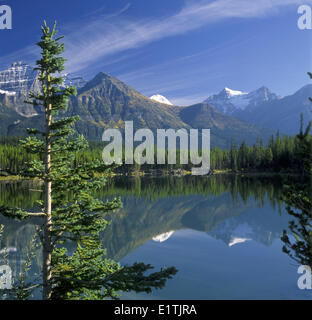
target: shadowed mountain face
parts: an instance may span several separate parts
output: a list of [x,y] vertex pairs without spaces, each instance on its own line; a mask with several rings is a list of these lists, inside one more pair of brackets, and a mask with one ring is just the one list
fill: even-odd
[[3,95],[0,95],[0,124],[1,122],[0,129],[0,135],[5,136],[10,132],[15,132],[10,130],[10,127],[15,127],[18,122],[19,121],[23,120],[23,117],[22,117],[12,108],[2,101],[1,100],[3,99]]
[[[100,140],[105,128],[124,128],[124,121],[134,121],[134,130],[141,128],[148,128],[152,130],[173,128],[178,129],[182,128],[211,129],[212,141],[212,146],[227,147],[233,138],[240,142],[245,139],[249,143],[255,142],[257,137],[261,137],[265,140],[271,132],[237,119],[222,114],[211,105],[205,103],[187,107],[180,107],[168,105],[149,99],[117,79],[100,72],[94,79],[78,90],[78,95],[71,98],[65,116],[79,115],[82,119],[76,123],[76,128],[79,133],[84,135],[91,140]],[[21,121],[15,124],[14,114],[8,116],[5,112],[0,119],[3,124],[3,134],[14,135],[24,135],[27,127],[39,128],[43,121],[40,110],[25,109],[21,99],[9,102],[6,94],[0,96],[0,107],[3,99],[2,106],[8,108],[8,115],[13,110],[19,114],[15,117]]]
[[24,92],[18,92],[14,95],[0,94],[0,107],[1,135],[10,135],[11,132],[9,127],[13,125],[18,120],[23,121],[34,116],[39,115],[33,106],[24,102],[27,98],[27,94]]
[[205,103],[201,103],[192,106],[181,108],[179,113],[182,120],[191,127],[200,129],[209,128],[211,129],[211,140],[217,145],[224,145],[225,140],[227,142],[226,147],[230,147],[230,142],[229,137],[237,141],[241,141],[246,140],[247,143],[253,143],[258,137],[262,137],[265,142],[268,137],[268,132],[257,126],[230,116],[225,115],[217,111],[213,105]]

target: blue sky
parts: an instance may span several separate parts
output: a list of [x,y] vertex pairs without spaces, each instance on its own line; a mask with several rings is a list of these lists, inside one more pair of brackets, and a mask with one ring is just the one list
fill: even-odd
[[4,69],[12,62],[20,60],[33,64],[39,51],[34,44],[39,40],[41,24],[44,18],[50,23],[56,20],[61,34],[65,35],[67,71],[78,74],[90,79],[101,71],[108,73],[120,79],[145,95],[162,94],[175,104],[186,105],[201,101],[225,87],[248,92],[265,85],[278,94],[285,95],[291,94],[309,82],[306,71],[312,71],[311,54],[312,30],[299,30],[297,26],[298,15],[297,10],[300,4],[312,4],[312,0],[153,0],[94,0],[90,1],[56,0],[52,1],[32,0],[0,0],[0,4],[10,5],[13,11],[13,30],[0,30],[0,68]]

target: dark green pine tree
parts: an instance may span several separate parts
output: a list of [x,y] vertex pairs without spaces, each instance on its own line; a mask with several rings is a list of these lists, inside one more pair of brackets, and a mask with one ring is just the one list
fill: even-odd
[[56,23],[51,30],[44,21],[41,40],[38,45],[41,49],[41,59],[37,61],[37,69],[40,75],[41,91],[37,93],[31,93],[29,103],[43,107],[45,118],[45,130],[28,129],[28,133],[34,135],[23,141],[23,145],[30,153],[39,154],[41,160],[33,160],[29,165],[29,169],[24,174],[44,180],[44,201],[38,201],[41,210],[37,213],[31,213],[19,208],[1,207],[0,212],[8,217],[23,219],[39,215],[43,220],[42,228],[39,233],[42,244],[43,255],[42,268],[42,281],[43,299],[102,299],[107,297],[116,298],[119,291],[151,292],[152,288],[162,288],[168,279],[178,272],[174,267],[165,268],[153,273],[149,272],[153,267],[142,263],[137,263],[131,266],[123,266],[105,257],[105,253],[100,238],[100,232],[104,230],[108,222],[107,217],[108,213],[121,206],[120,199],[104,202],[91,196],[94,192],[105,185],[105,173],[112,169],[99,160],[78,165],[75,160],[76,154],[88,148],[88,144],[84,137],[75,135],[73,125],[77,117],[63,118],[60,112],[66,110],[68,97],[77,93],[75,87],[63,87],[63,79],[60,75],[64,70],[65,59],[59,55],[64,51],[64,45],[59,41],[64,37],[56,37]]
[[[292,237],[288,235],[286,230],[283,231],[282,240],[284,242],[283,251],[289,255],[292,259],[301,265],[306,265],[312,268],[312,137],[310,133],[312,122],[311,120],[304,132],[303,127],[303,118],[301,114],[300,132],[296,137],[297,150],[296,154],[297,162],[300,164],[301,168],[300,172],[301,178],[299,183],[294,183],[290,181],[285,187],[283,194],[283,198],[286,204],[286,208],[289,214],[295,218],[295,220],[290,221],[289,227]],[[312,79],[312,74],[309,73],[309,74]]]

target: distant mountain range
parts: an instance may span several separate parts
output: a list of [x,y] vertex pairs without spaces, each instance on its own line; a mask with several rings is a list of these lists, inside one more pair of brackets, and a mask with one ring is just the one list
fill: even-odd
[[[65,116],[79,115],[81,120],[76,123],[76,130],[91,140],[100,140],[104,129],[109,128],[124,128],[124,121],[133,120],[135,130],[139,128],[164,129],[194,128],[198,129],[211,128],[212,146],[229,147],[232,139],[239,143],[244,140],[251,145],[259,137],[266,141],[271,133],[279,128],[282,133],[298,133],[300,112],[304,112],[304,116],[309,119],[308,107],[309,109],[308,97],[312,95],[312,85],[305,87],[292,96],[282,98],[263,87],[251,93],[247,93],[226,88],[216,95],[211,96],[203,102],[191,106],[181,107],[172,105],[168,99],[160,95],[155,95],[150,98],[146,97],[119,80],[107,74],[100,72],[89,82],[78,76],[64,75],[65,84],[72,84],[78,86],[78,95],[71,98]],[[0,135],[24,135],[26,127],[37,127],[43,124],[43,110],[24,103],[25,98],[30,90],[39,90],[38,76],[34,70],[26,64],[16,63],[6,70],[0,73]]]
[[[38,91],[39,87],[38,71],[29,65],[20,61],[14,63],[9,67],[6,70],[0,71],[0,94],[17,95],[22,93],[26,93],[26,94],[30,91]],[[69,74],[63,74],[64,81],[64,85],[74,85],[78,88],[82,87],[88,82],[81,77]]]
[[213,95],[204,101],[205,102],[212,104],[222,113],[231,115],[235,113],[236,111],[241,110],[253,109],[264,102],[273,101],[280,99],[280,97],[272,92],[266,87],[262,87],[259,89],[249,93],[225,88],[218,94]]
[[262,87],[257,90],[248,93],[227,88],[224,89],[218,94],[210,96],[205,102],[212,104],[223,114],[230,115],[236,118],[250,122],[260,126],[272,129],[276,132],[278,130],[283,133],[292,135],[298,133],[301,113],[303,114],[305,125],[312,119],[312,104],[309,100],[309,97],[312,97],[312,85],[307,85],[292,95],[282,97],[272,92],[266,87]]
[[233,113],[233,116],[246,121],[262,126],[273,129],[276,133],[277,129],[282,133],[293,135],[299,133],[300,123],[300,114],[303,114],[304,123],[305,127],[312,118],[312,103],[309,99],[312,95],[312,85],[306,85],[292,95],[286,96],[282,98],[265,101],[259,104],[254,108],[248,108],[244,111],[238,110]]
[[164,129],[171,128],[175,129],[184,128],[211,128],[212,140],[212,144],[224,147],[229,146],[230,142],[232,138],[241,142],[245,137],[249,143],[254,142],[258,136],[262,135],[267,136],[267,131],[246,122],[221,114],[211,105],[204,103],[188,107],[179,107],[161,103],[148,98],[133,89],[119,80],[104,73],[100,73],[85,86],[78,91],[78,95],[70,100],[67,115],[80,115],[81,121],[77,123],[77,130],[93,140],[102,136],[103,128],[109,128],[114,127],[123,128],[125,120],[133,120],[135,129],[142,128],[149,128],[153,130],[164,128]]

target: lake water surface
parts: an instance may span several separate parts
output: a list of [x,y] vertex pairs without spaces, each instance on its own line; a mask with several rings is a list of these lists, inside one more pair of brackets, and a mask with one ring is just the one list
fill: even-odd
[[[117,195],[121,196],[124,207],[110,215],[111,223],[102,234],[103,244],[107,249],[108,256],[124,264],[136,262],[150,263],[157,269],[164,266],[174,266],[180,271],[173,279],[169,280],[165,288],[148,295],[131,293],[123,294],[123,299],[311,299],[312,292],[300,290],[297,286],[298,275],[297,271],[298,265],[282,252],[282,243],[280,239],[283,229],[287,229],[290,217],[285,210],[280,198],[281,194],[282,178],[242,177],[231,175],[219,175],[211,177],[117,178],[111,181],[105,190],[98,194],[98,198],[109,199]],[[0,223],[5,225],[5,232],[0,249],[6,246],[11,248],[10,257],[11,266],[15,273],[19,270],[21,263],[25,257],[25,249],[35,230],[35,226],[41,220],[33,220],[21,223],[0,217]],[[9,183],[1,182],[0,187],[0,204],[32,208],[36,200],[42,198],[41,186],[31,182],[19,182]],[[40,252],[36,260],[40,263]],[[38,267],[34,267],[32,272],[38,271]]]

